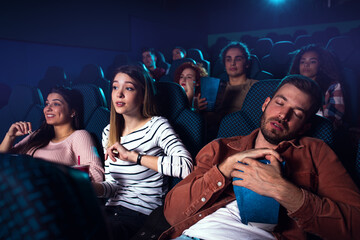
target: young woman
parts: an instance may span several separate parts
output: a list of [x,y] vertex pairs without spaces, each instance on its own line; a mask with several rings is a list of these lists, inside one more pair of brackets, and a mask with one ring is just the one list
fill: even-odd
[[332,121],[335,127],[339,127],[342,123],[342,119],[345,111],[345,106],[342,87],[341,84],[342,80],[341,73],[341,69],[340,65],[335,57],[332,53],[325,49],[316,45],[307,45],[299,50],[295,56],[289,71],[289,74],[300,74],[310,78],[318,83],[322,90],[325,98],[324,99],[323,107],[319,110],[318,114],[327,118]]
[[[81,109],[79,95],[73,90],[61,87],[57,87],[52,89],[47,98],[43,113],[44,111],[45,120],[39,129],[33,132],[31,123],[22,121],[14,123],[11,125],[0,146],[0,153],[9,152],[21,154],[27,154],[37,158],[41,158],[45,160],[70,166],[77,164],[79,159],[81,165],[89,165],[90,176],[93,181],[102,181],[104,173],[103,167],[91,135],[85,130],[79,130],[81,126],[80,122]],[[13,147],[16,137],[27,135],[26,137]]]
[[195,110],[203,110],[207,108],[206,98],[201,98],[200,89],[200,78],[208,75],[205,69],[201,67],[190,62],[186,62],[181,65],[176,69],[174,81],[182,86],[184,89],[190,104],[191,108]]
[[170,176],[184,178],[192,171],[193,165],[191,156],[166,119],[158,116],[154,95],[153,81],[145,70],[136,66],[124,66],[116,69],[112,83],[110,124],[104,128],[102,142],[105,154],[105,182],[93,184],[96,192],[99,197],[109,198],[106,204],[105,208],[115,239],[128,239],[141,227],[145,219],[156,207],[162,205],[168,186],[165,175]]

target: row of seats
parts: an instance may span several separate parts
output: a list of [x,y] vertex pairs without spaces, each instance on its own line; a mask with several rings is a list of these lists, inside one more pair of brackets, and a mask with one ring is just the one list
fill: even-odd
[[7,105],[6,105],[0,109],[0,115],[2,116],[0,119],[0,137],[3,138],[8,130],[11,124],[18,121],[31,121],[35,130],[40,127],[43,117],[43,113],[44,101],[43,96],[41,92],[38,88],[32,87],[25,85],[17,85],[12,89]]
[[69,87],[80,84],[94,84],[99,87],[104,91],[107,107],[110,102],[109,96],[110,88],[110,82],[105,76],[103,70],[100,65],[92,64],[86,64],[81,70],[79,76],[73,80],[69,80],[63,68],[58,66],[49,66],[46,71],[43,77],[38,82],[37,86],[43,94],[45,98],[52,87],[57,85]]
[[69,167],[33,158],[25,155],[5,154],[0,154],[0,179],[1,183],[0,194],[0,210],[1,214],[0,223],[0,239],[105,239],[113,239],[110,234],[107,228],[107,224],[87,174]]
[[[178,84],[171,82],[161,82],[156,83],[158,91],[157,97],[159,100],[159,107],[162,113],[171,123],[174,129],[182,140],[194,158],[197,153],[205,144],[204,135],[204,122],[201,116],[197,113],[191,111],[187,98],[182,88]],[[17,121],[28,121],[32,123],[33,129],[39,128],[44,119],[43,113],[44,101],[40,90],[35,87],[23,85],[19,85],[14,88],[9,100],[9,104],[0,110],[0,114],[7,117],[0,118],[0,136],[4,137],[11,124]],[[102,131],[106,125],[110,122],[110,112],[107,106],[104,94],[101,88],[93,84],[87,84],[81,83],[73,86],[73,88],[81,93],[83,100],[83,118],[84,128],[94,137],[100,156],[103,156],[103,150],[101,146],[101,139]],[[180,179],[171,179],[170,184],[173,185]]]
[[[177,84],[170,82],[158,82],[157,85],[160,108],[163,113],[173,124],[176,131],[180,133],[185,141],[190,143],[188,145],[189,150],[194,156],[203,145],[202,132],[204,127],[201,122],[198,114],[190,110],[186,96],[182,88]],[[7,105],[0,109],[0,114],[7,117],[0,118],[0,136],[4,136],[12,123],[18,121],[31,121],[34,129],[37,129],[41,124],[44,118],[43,115],[44,100],[43,95],[39,89],[35,87],[26,85],[16,85],[13,89]],[[110,112],[106,100],[104,92],[100,87],[90,83],[80,83],[73,86],[72,88],[80,92],[83,97],[83,108],[84,106],[83,119],[84,127],[100,141],[101,135],[103,129],[109,122]],[[185,126],[192,126],[191,130]]]
[[[180,85],[172,82],[157,82],[156,84],[158,91],[157,97],[162,115],[168,118],[173,127],[180,137],[194,158],[205,143],[205,123],[202,115],[196,112],[191,111],[186,95]],[[237,135],[247,135],[259,125],[261,114],[261,107],[266,97],[270,96],[278,84],[280,80],[263,80],[255,84],[250,90],[245,99],[242,110],[228,115],[222,120],[217,137],[227,137]],[[0,114],[7,115],[7,118],[1,118],[0,122],[1,130],[0,135],[4,136],[11,123],[22,120],[32,122],[34,129],[38,128],[42,122],[43,116],[42,109],[44,104],[41,92],[36,88],[23,85],[19,85],[14,89],[10,99],[9,104],[0,110]],[[110,113],[106,105],[106,101],[102,89],[93,84],[79,84],[72,87],[81,93],[83,97],[84,114],[84,126],[95,138],[100,152],[102,152],[101,144],[101,134],[103,129],[109,122]],[[327,142],[330,146],[334,147],[335,138],[331,123],[324,118],[319,117],[310,135],[320,138]],[[21,99],[17,96],[24,96]]]
[[[0,210],[2,214],[0,221],[0,239],[19,239],[43,236],[48,239],[112,239],[106,226],[106,221],[102,214],[92,187],[85,174],[68,167],[32,158],[28,156],[21,156],[6,154],[0,154],[0,180],[2,184],[0,191]],[[164,104],[160,106],[164,114],[171,122],[185,144],[194,155],[203,144],[201,136],[203,128],[201,115],[190,111],[186,97],[180,86],[174,83],[160,81],[157,85],[159,92],[159,96]],[[218,137],[227,137],[246,134],[257,128],[261,114],[261,106],[265,98],[273,93],[280,80],[264,80],[253,85],[245,99],[244,106],[241,111],[228,115],[222,121],[219,132]],[[331,146],[333,145],[334,135],[331,123],[326,118],[318,117],[308,135],[322,139]],[[93,95],[99,95],[94,85],[78,85],[76,89],[85,90]],[[356,167],[360,173],[360,139],[357,145]],[[96,99],[91,100],[89,96],[84,96],[84,103],[95,105]],[[193,148],[189,147],[194,144]],[[100,102],[96,104],[104,104]]]
[[[209,74],[211,71],[211,65],[209,61],[204,59],[204,57],[202,52],[200,49],[192,48],[187,50],[186,58],[192,59],[193,60],[197,63],[202,65]],[[173,64],[174,64],[174,60],[171,65],[165,58],[162,52],[158,51],[156,51],[157,63],[156,61],[157,66],[162,68],[166,70],[166,72],[168,72]]]
[[[0,239],[113,239],[99,203],[93,190],[92,186],[85,173],[73,169],[68,167],[23,155],[5,154],[0,154],[0,180],[2,183],[0,190],[0,211],[3,215],[0,219]],[[360,141],[359,139],[357,154],[358,170],[360,167]]]
[[[286,41],[281,41],[274,44],[271,49],[270,54],[263,56],[262,61],[255,55],[251,53],[250,70],[250,78],[259,80],[275,78],[283,78],[286,74],[289,68],[293,52],[295,48],[293,43]],[[48,68],[44,76],[39,82],[38,86],[45,97],[50,88],[56,84],[69,86],[86,83],[91,83],[103,89],[106,100],[106,104],[109,109],[110,103],[110,81],[104,76],[104,72],[100,66],[93,64],[87,64],[82,69],[78,77],[71,81],[67,78],[63,68],[52,66]],[[347,98],[347,108],[346,121],[349,126],[357,126],[360,118],[360,109],[358,105],[360,87],[359,78],[352,68],[344,67],[343,75],[344,77],[344,87]],[[333,37],[327,44],[327,48],[335,52],[339,57],[342,62],[350,63],[359,62],[354,59],[354,52],[349,37]],[[197,63],[197,61],[191,58],[175,60],[169,67],[168,74],[164,76],[160,81],[165,81],[172,82],[174,78],[174,73],[178,66],[185,62]],[[211,76],[219,78],[226,82],[228,77],[222,62],[219,58],[213,66],[213,70]],[[193,49],[199,55],[202,51]]]
[[[311,34],[307,31],[303,29],[299,29],[294,32],[293,35],[287,34],[279,34],[275,32],[271,32],[267,33],[264,37],[269,38],[274,42],[283,41],[290,41],[299,44],[304,40],[299,40],[303,37],[301,36],[306,36],[306,38],[310,38],[312,42],[314,42],[323,46],[327,43],[329,39],[333,37],[339,36],[341,35],[340,30],[335,27],[329,27],[322,31],[315,31]],[[244,35],[243,37],[242,35],[242,40],[248,41],[251,48],[255,48],[256,42],[259,38],[249,35]]]
[[[293,45],[293,49],[298,49],[302,47],[307,45],[316,43],[310,35],[301,35],[297,37],[296,42],[286,41],[279,41],[274,43],[271,38],[261,38],[256,41],[255,47],[250,51],[261,59],[265,56],[270,54],[274,46],[279,42],[287,42]],[[348,60],[356,54],[355,49],[356,51],[356,46],[353,39],[349,36],[335,36],[337,37],[330,38],[327,43],[324,47],[330,50],[332,50],[337,54],[341,61]]]
[[[279,41],[274,43],[270,38],[264,38],[258,39],[254,48],[252,49],[250,71],[250,78],[260,80],[274,78],[278,79],[282,78],[286,75],[289,68],[294,50],[303,44],[314,43],[312,36],[306,35],[299,35],[295,44],[290,41]],[[328,41],[326,47],[336,53],[344,66],[344,86],[347,98],[347,118],[350,126],[357,126],[360,118],[360,108],[358,107],[360,86],[359,81],[358,67],[357,66],[360,61],[360,51],[349,36],[335,36]],[[114,62],[107,70],[107,77],[104,76],[104,72],[100,66],[93,64],[89,64],[83,67],[78,77],[71,80],[68,79],[63,69],[58,67],[53,66],[49,67],[44,76],[39,82],[38,86],[45,96],[50,87],[56,84],[70,86],[82,83],[93,83],[103,89],[108,107],[110,103],[110,76],[109,72],[116,67],[124,64],[131,63],[130,59],[124,54],[114,58]],[[157,52],[158,66],[168,70],[168,74],[161,79],[161,81],[173,81],[174,73],[177,67],[184,62],[202,63],[206,67],[211,76],[220,78],[226,82],[228,78],[221,60],[218,57],[216,62],[211,63],[208,61],[204,60],[202,51],[198,49],[193,48],[188,50],[188,58],[173,61],[172,64],[167,63],[164,56],[161,52]],[[210,63],[212,67],[210,72]]]

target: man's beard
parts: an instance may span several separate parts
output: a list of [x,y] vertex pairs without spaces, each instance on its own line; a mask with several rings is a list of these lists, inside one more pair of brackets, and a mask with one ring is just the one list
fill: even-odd
[[[280,142],[294,139],[298,136],[296,132],[291,133],[291,131],[289,134],[289,128],[287,122],[285,122],[278,118],[274,117],[275,118],[266,119],[265,114],[265,110],[261,118],[261,123],[260,130],[266,141],[274,145],[278,145]],[[274,130],[276,129],[268,130],[266,128],[266,123],[271,121],[281,123],[281,126],[282,124],[284,130],[288,132],[286,135],[278,135],[278,131]]]

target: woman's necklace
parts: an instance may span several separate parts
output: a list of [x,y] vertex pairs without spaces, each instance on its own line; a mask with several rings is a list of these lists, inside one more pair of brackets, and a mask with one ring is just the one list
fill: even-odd
[[74,131],[73,129],[71,132],[63,136],[59,137],[54,137],[52,140],[52,142],[59,142],[71,135]]

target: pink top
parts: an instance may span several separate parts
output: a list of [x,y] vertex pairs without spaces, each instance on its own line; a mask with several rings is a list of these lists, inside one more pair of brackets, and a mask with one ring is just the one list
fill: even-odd
[[[91,135],[85,130],[76,130],[68,137],[64,140],[58,143],[54,143],[50,141],[48,145],[35,151],[33,157],[37,158],[41,158],[48,161],[65,165],[69,166],[76,165],[77,163],[78,156],[80,156],[80,164],[85,165],[90,165],[90,173],[94,182],[103,181],[104,171],[103,165],[100,158]],[[14,146],[15,153],[17,148],[22,148],[29,139],[29,135]],[[31,155],[32,151],[28,151],[26,154]]]

